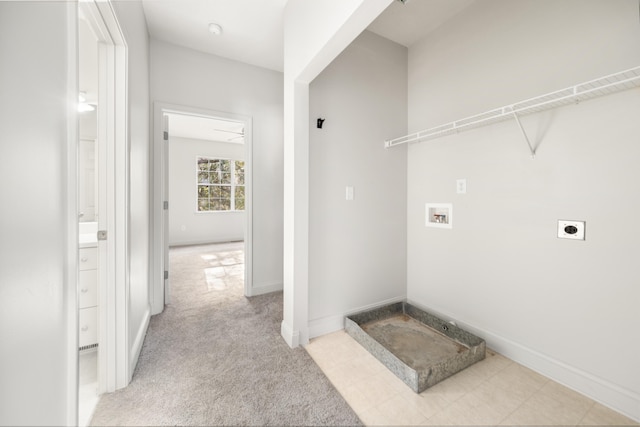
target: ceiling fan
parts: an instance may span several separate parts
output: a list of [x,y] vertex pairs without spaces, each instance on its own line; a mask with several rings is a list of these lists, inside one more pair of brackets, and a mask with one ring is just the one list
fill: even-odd
[[243,139],[244,137],[244,127],[240,132],[222,129],[213,129],[213,131],[225,133],[228,133],[237,135],[228,139],[227,138],[227,142],[231,142],[238,139]]

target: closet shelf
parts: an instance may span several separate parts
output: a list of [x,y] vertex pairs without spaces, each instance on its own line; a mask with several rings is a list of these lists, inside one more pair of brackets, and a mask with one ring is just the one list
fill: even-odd
[[385,141],[385,147],[388,148],[408,143],[425,141],[514,118],[518,121],[518,117],[547,110],[569,104],[576,103],[593,98],[607,95],[613,93],[640,87],[640,66],[631,69],[606,76],[557,91],[546,94],[455,121],[397,138]]

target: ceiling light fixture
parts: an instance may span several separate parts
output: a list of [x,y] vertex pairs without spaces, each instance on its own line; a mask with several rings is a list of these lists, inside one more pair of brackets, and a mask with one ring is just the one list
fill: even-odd
[[209,28],[209,32],[216,35],[221,35],[223,31],[222,27],[218,24],[214,23],[210,23],[208,27]]

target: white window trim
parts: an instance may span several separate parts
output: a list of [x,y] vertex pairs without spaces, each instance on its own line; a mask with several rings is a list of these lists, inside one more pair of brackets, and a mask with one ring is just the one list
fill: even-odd
[[[244,162],[246,168],[246,162],[242,159],[235,159],[216,156],[197,155],[195,160],[196,166],[196,174],[195,178],[196,184],[195,214],[216,214],[239,213],[244,213],[246,210],[246,169],[245,172],[245,184],[239,185],[235,184],[235,179],[236,173],[235,162],[239,161]],[[226,160],[234,164],[230,167],[231,175],[231,184],[230,182],[231,190],[231,209],[227,210],[207,210],[203,211],[199,210],[199,206],[198,187],[203,184],[199,182],[198,177],[199,170],[198,169],[198,159],[217,160]],[[235,191],[236,187],[245,187],[245,209],[241,210],[235,209]],[[213,184],[209,183],[210,186],[226,186],[226,184]]]

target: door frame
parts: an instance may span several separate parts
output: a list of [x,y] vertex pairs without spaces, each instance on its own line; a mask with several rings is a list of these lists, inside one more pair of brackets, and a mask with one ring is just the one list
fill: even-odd
[[[98,323],[98,373],[99,393],[112,392],[129,384],[132,374],[129,364],[128,308],[129,304],[129,270],[128,266],[129,250],[128,214],[129,210],[129,161],[127,67],[127,45],[110,0],[82,0],[78,3],[78,20],[82,16],[89,24],[98,40],[99,71],[98,146],[99,169],[97,174],[99,203],[98,210],[98,230],[107,230],[107,240],[98,241],[99,272],[98,285],[99,316]],[[76,320],[72,333],[77,335],[79,325]],[[77,415],[78,400],[73,403]],[[75,219],[77,228],[77,204],[76,200]],[[78,352],[76,339],[73,351]],[[75,383],[78,387],[78,379],[76,374]],[[77,303],[72,309],[77,310]]]
[[244,291],[245,296],[253,296],[253,180],[252,117],[245,115],[155,101],[153,117],[153,155],[152,204],[153,208],[152,263],[152,285],[150,291],[152,314],[158,314],[164,310],[166,292],[165,288],[164,271],[169,271],[165,261],[165,252],[168,248],[168,228],[165,223],[168,219],[168,214],[164,207],[164,201],[169,201],[169,210],[171,205],[168,196],[168,144],[164,144],[164,117],[165,113],[171,113],[243,122],[245,126],[245,210],[246,214],[244,240],[245,264]]

